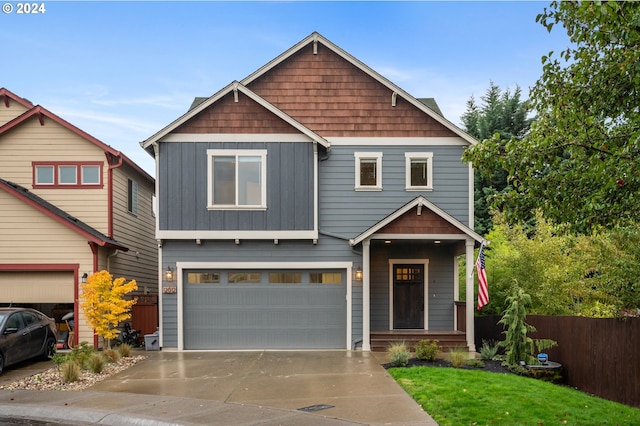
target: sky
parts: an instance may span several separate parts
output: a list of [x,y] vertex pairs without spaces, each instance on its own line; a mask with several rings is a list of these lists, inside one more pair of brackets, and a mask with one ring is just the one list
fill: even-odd
[[568,36],[558,26],[550,33],[534,20],[550,3],[517,1],[351,1],[236,1],[36,1],[40,13],[18,14],[19,1],[3,0],[0,21],[0,86],[45,108],[126,155],[153,176],[155,172],[154,160],[140,147],[140,143],[186,112],[194,97],[211,96],[234,80],[241,80],[312,33],[316,31],[414,96],[435,98],[445,117],[459,126],[468,101],[473,96],[479,103],[492,82],[504,90],[522,89],[523,101],[542,73],[541,56],[569,47]]

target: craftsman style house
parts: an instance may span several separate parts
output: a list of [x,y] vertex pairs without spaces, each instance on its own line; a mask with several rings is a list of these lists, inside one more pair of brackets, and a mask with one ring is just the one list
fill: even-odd
[[[402,340],[412,333],[422,337],[456,335],[473,351],[473,285],[472,272],[474,248],[484,240],[473,229],[473,169],[461,161],[462,152],[475,140],[440,115],[437,108],[415,98],[319,34],[315,32],[243,80],[233,82],[208,98],[197,98],[186,113],[140,144],[156,159],[158,206],[156,236],[160,243],[161,283],[161,345],[181,349],[376,349],[378,339]],[[467,321],[459,325],[456,316],[458,256],[466,256]]]
[[98,342],[79,308],[80,288],[82,280],[96,271],[106,269],[114,276],[138,281],[139,293],[157,294],[157,244],[154,237],[155,222],[152,211],[152,199],[154,192],[154,179],[123,154],[93,137],[39,105],[35,105],[4,88],[0,88],[0,306],[11,304],[34,307],[53,317],[62,324],[61,315],[74,310],[77,330],[73,337],[76,343],[85,341],[92,345]]

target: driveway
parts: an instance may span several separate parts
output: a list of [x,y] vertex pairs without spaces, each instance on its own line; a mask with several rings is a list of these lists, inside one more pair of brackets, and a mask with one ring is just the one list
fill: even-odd
[[[337,419],[355,423],[381,425],[438,425],[387,373],[382,366],[385,355],[355,351],[305,351],[179,352],[163,350],[143,352],[148,358],[82,392],[99,394],[116,393],[109,403],[113,405],[120,400],[152,401],[157,404],[171,398],[191,401],[191,406],[202,407],[220,405],[237,411],[243,407],[247,415],[259,408],[271,408],[292,413],[310,413],[314,419]],[[204,424],[216,422],[194,411],[192,415],[180,416],[185,422]],[[202,404],[203,400],[210,400],[211,404]],[[119,410],[114,406],[111,411]]]

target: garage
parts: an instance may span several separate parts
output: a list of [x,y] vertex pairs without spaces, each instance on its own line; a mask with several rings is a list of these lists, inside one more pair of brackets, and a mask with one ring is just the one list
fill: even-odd
[[346,286],[346,271],[338,269],[249,270],[245,269],[225,270],[187,270],[182,271],[184,296],[183,323],[184,349],[200,350],[209,349],[221,350],[256,349],[344,349],[346,344],[347,315]]

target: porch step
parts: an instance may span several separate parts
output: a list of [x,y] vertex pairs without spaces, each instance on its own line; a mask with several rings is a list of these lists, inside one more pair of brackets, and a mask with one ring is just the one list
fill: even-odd
[[409,347],[411,351],[414,351],[415,344],[422,340],[437,340],[442,352],[448,352],[452,349],[460,348],[467,349],[466,335],[464,332],[456,331],[432,331],[410,330],[407,331],[395,330],[393,331],[372,331],[370,335],[371,345],[371,350],[377,352],[386,352],[391,344],[399,342],[405,342]]

